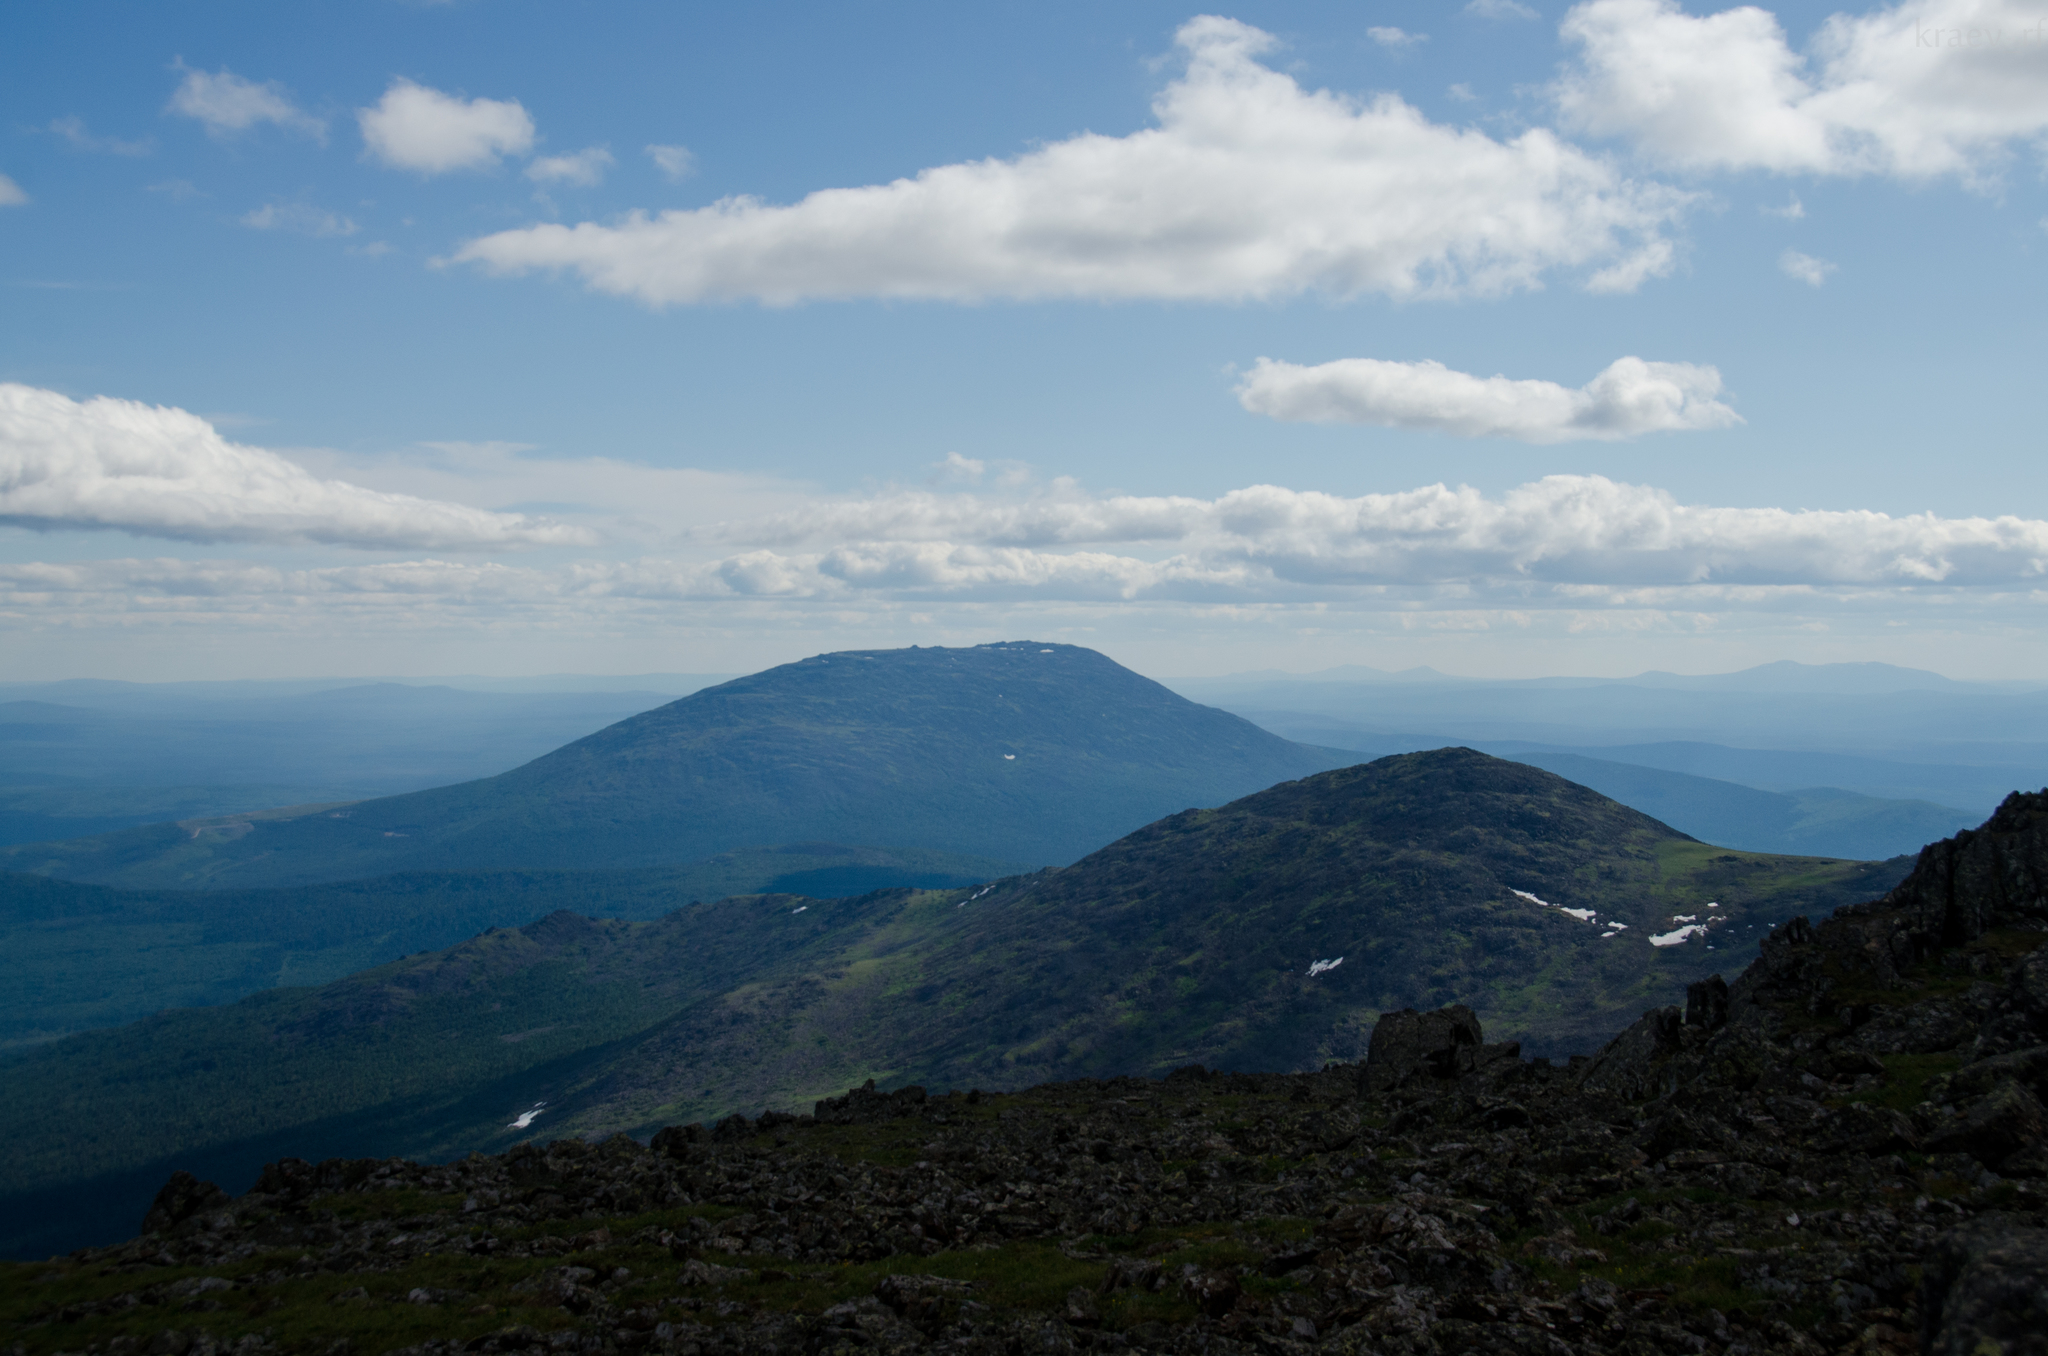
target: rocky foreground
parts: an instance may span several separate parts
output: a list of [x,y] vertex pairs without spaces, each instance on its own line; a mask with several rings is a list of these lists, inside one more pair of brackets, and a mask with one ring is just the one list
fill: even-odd
[[1579,1353],[2048,1353],[2048,885],[2048,794],[2012,797],[1984,828],[1928,848],[1911,876],[1883,900],[1777,929],[1738,982],[1693,985],[1686,1008],[1649,1013],[1595,1057],[1558,1066],[1487,1044],[1464,1008],[1383,1018],[1365,1063],[1288,1076],[1181,1070],[1163,1080],[1080,1081],[999,1095],[858,1089],[798,1117],[776,1113],[593,1143],[567,1141],[434,1166],[395,1161],[278,1162],[240,1199],[180,1173],[129,1243],[0,1271],[0,1351],[153,1356],[495,1352],[806,1353],[854,1349],[1000,1352]]

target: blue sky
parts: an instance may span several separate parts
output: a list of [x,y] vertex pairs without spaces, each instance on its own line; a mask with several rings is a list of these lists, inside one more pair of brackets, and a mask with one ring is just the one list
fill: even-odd
[[0,75],[0,677],[741,670],[828,648],[1041,636],[1094,645],[1154,673],[1426,663],[1469,674],[1713,671],[1774,659],[1881,659],[1989,678],[2038,674],[2048,525],[2043,447],[2048,3],[1726,11],[1641,0],[1581,4],[1118,6],[703,6],[365,2],[348,5],[19,5]]

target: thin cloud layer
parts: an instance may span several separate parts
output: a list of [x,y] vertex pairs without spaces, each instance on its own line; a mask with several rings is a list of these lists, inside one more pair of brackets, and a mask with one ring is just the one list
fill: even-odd
[[1274,39],[1240,22],[1211,16],[1189,21],[1176,36],[1187,69],[1154,100],[1157,126],[1122,137],[1083,134],[1016,158],[946,165],[885,185],[819,191],[788,207],[737,196],[697,210],[632,215],[617,224],[537,225],[471,240],[455,257],[501,274],[568,268],[594,288],[659,306],[750,299],[779,305],[826,298],[1160,298],[1230,300],[1286,297],[1316,290],[1336,297],[1496,294],[1535,286],[1555,271],[1579,271],[1594,290],[1627,290],[1669,269],[1673,251],[1664,233],[1688,199],[1669,187],[1627,181],[1606,164],[1538,128],[1502,143],[1479,131],[1438,125],[1390,93],[1359,103],[1325,91],[1311,92],[1257,60]]
[[1698,170],[1746,170],[1842,175],[1881,174],[1916,180],[1950,173],[1977,180],[1993,170],[2014,144],[2048,132],[2048,31],[2038,0],[1939,0],[1828,18],[1805,55],[1793,51],[1773,13],[1750,5],[1696,18],[1673,0],[1589,0],[1568,11],[1560,30],[1578,58],[1552,90],[1564,122],[1574,130],[1631,140],[1643,154],[1668,165]]
[[1473,376],[1433,361],[1409,362],[1351,358],[1308,367],[1261,357],[1236,389],[1241,405],[1248,411],[1283,421],[1364,424],[1435,431],[1466,437],[1501,437],[1542,444],[1587,440],[1619,440],[1654,432],[1713,429],[1741,423],[1740,415],[1716,398],[1723,388],[1720,373],[1711,366],[1646,361],[1632,356],[1618,359],[1586,385],[1573,389],[1548,381]]
[[13,180],[5,174],[0,174],[0,207],[26,205],[30,200],[29,195]]
[[[1592,477],[1551,476],[1496,497],[1440,485],[1357,499],[1257,485],[1216,499],[1070,498],[1024,504],[918,493],[830,506],[727,528],[733,550],[710,559],[595,560],[544,568],[436,559],[292,569],[245,561],[121,560],[0,565],[0,603],[24,616],[55,608],[68,616],[206,607],[223,616],[372,616],[410,627],[430,616],[518,616],[531,624],[681,604],[1174,604],[1204,606],[1326,605],[1400,610],[1420,605],[1455,611],[1644,608],[1894,608],[1914,599],[2039,598],[2048,569],[2048,521],[1683,506],[1663,491]],[[810,549],[746,547],[747,536],[820,540]],[[1140,543],[1172,553],[1108,549]]]
[[326,123],[298,108],[278,82],[254,82],[235,75],[225,68],[214,74],[188,68],[177,64],[186,73],[167,106],[169,111],[200,121],[212,136],[220,137],[242,132],[266,122],[325,141]]
[[591,543],[590,533],[517,515],[369,490],[345,482],[319,479],[273,452],[226,442],[209,422],[182,410],[105,397],[76,402],[56,392],[0,382],[0,523],[40,529],[112,529],[195,542],[302,541],[365,548],[463,550]]
[[393,81],[376,107],[357,110],[357,120],[370,154],[387,165],[428,175],[495,165],[503,155],[522,155],[531,149],[536,132],[532,120],[518,100],[462,99],[399,77]]

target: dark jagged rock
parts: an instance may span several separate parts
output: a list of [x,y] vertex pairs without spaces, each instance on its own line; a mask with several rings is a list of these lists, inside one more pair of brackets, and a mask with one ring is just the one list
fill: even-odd
[[199,1180],[190,1173],[181,1170],[174,1173],[157,1195],[140,1225],[144,1233],[166,1232],[203,1212],[220,1209],[232,1203],[229,1195],[213,1182]]
[[974,1354],[1175,1352],[1177,1356],[1445,1356],[1467,1352],[1788,1356],[2042,1352],[2048,1262],[2048,1153],[2041,1106],[2048,1076],[2048,911],[2040,888],[2048,827],[2047,793],[2011,799],[1983,830],[1928,849],[1914,874],[1884,899],[1778,928],[1734,985],[1694,984],[1685,1005],[1649,1012],[1593,1058],[1558,1065],[1487,1045],[1469,1010],[1389,1013],[1363,1061],[1290,1076],[1179,1069],[1164,1079],[1081,1080],[992,1096],[864,1086],[794,1114],[661,1129],[648,1147],[622,1135],[432,1164],[372,1160],[274,1163],[251,1194],[226,1202],[187,1176],[167,1185],[143,1238],[3,1276],[23,1298],[0,1338],[22,1356],[62,1350],[110,1356],[339,1356],[352,1333],[381,1351],[800,1356],[856,1350]]

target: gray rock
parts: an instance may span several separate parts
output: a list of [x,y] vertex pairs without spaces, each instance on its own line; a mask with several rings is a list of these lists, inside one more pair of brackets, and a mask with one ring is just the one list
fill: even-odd
[[1931,1356],[2033,1356],[2048,1351],[2048,1230],[2020,1226],[2006,1219],[1986,1217],[1938,1237],[1925,1259],[1921,1301],[1923,1351]]
[[2048,1116],[2038,1100],[2016,1082],[2008,1079],[1965,1110],[1958,1120],[1943,1128],[1929,1141],[1928,1148],[1936,1152],[1963,1152],[1994,1168],[2008,1157],[2040,1144],[2048,1132]]

